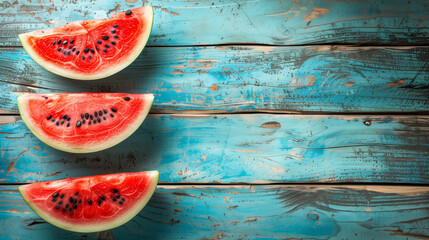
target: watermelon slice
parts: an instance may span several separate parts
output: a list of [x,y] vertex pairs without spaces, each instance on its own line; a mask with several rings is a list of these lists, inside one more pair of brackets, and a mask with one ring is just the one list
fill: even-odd
[[58,227],[68,230],[78,232],[93,232],[102,231],[117,227],[125,223],[138,214],[147,203],[153,194],[157,185],[159,176],[158,171],[146,171],[148,172],[126,173],[112,174],[77,178],[35,183],[18,187],[20,193],[31,208],[42,218],[48,222]]
[[128,137],[141,125],[148,113],[155,97],[151,94],[102,93],[75,93],[69,94],[65,93],[55,94],[36,94],[28,93],[22,95],[17,98],[19,110],[22,118],[24,122],[33,133],[37,137],[45,143],[57,149],[74,153],[86,153],[99,151],[114,146]]
[[118,72],[127,66],[136,59],[143,49],[149,37],[151,31],[153,20],[153,11],[152,6],[146,6],[114,14],[110,19],[103,19],[79,21],[71,22],[65,25],[52,29],[43,30],[20,34],[19,38],[23,46],[30,56],[44,68],[56,74],[66,77],[81,80],[91,80],[103,78],[109,76]]

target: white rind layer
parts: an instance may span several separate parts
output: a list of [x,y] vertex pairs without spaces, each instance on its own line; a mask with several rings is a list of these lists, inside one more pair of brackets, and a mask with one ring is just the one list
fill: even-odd
[[130,220],[138,214],[145,206],[152,196],[155,190],[158,183],[159,177],[159,171],[149,171],[145,173],[152,175],[149,187],[144,195],[136,202],[134,207],[130,208],[127,212],[122,213],[117,219],[98,224],[91,224],[87,223],[81,224],[71,224],[67,222],[63,221],[59,219],[55,219],[50,216],[44,211],[33,204],[29,199],[26,193],[26,185],[18,187],[19,192],[27,203],[33,210],[37,214],[43,219],[51,224],[63,229],[71,231],[83,233],[87,233],[103,231],[118,227],[124,224]]
[[112,75],[120,71],[126,67],[130,64],[139,56],[141,52],[144,48],[150,35],[153,23],[153,9],[151,5],[149,5],[144,7],[145,11],[143,15],[143,22],[150,23],[150,27],[145,29],[142,35],[139,36],[140,41],[136,45],[131,54],[125,59],[121,62],[116,64],[113,66],[93,74],[82,74],[66,69],[60,68],[54,64],[48,61],[43,60],[33,49],[28,43],[28,38],[33,36],[34,32],[19,34],[18,36],[24,48],[33,60],[35,61],[44,68],[58,75],[69,78],[79,80],[95,80],[107,77]]
[[40,140],[46,144],[56,149],[67,152],[76,153],[90,153],[100,151],[114,146],[118,144],[127,138],[138,129],[143,122],[149,112],[153,102],[154,98],[153,94],[144,94],[145,100],[145,104],[142,109],[143,110],[136,119],[134,123],[124,131],[116,135],[111,137],[108,141],[99,142],[98,144],[94,144],[85,146],[78,146],[69,145],[63,142],[59,142],[51,140],[50,137],[42,132],[36,131],[37,127],[35,122],[31,121],[27,113],[30,112],[27,108],[29,105],[24,103],[27,96],[31,96],[31,94],[23,94],[17,98],[18,106],[19,111],[22,119],[27,126],[34,135]]

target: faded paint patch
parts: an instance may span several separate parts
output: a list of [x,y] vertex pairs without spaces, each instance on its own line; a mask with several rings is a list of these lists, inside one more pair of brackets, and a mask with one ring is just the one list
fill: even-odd
[[164,12],[166,12],[173,16],[178,16],[181,14],[174,12],[170,11],[165,8],[160,9]]
[[315,5],[312,10],[310,14],[305,16],[304,17],[304,21],[309,22],[312,20],[324,15],[325,15],[329,12],[329,8],[324,8],[318,7]]
[[107,13],[107,15],[111,15],[109,14],[116,12],[120,9],[121,5],[117,3],[114,9],[109,10]]
[[350,88],[348,87],[352,87],[355,83],[356,82],[349,81],[347,82],[346,83],[345,81],[344,86]]
[[170,74],[174,75],[174,76],[183,74],[184,72],[179,70],[175,70]]
[[252,48],[252,50],[257,51],[261,51],[265,54],[269,54],[277,47],[261,46],[256,46]]

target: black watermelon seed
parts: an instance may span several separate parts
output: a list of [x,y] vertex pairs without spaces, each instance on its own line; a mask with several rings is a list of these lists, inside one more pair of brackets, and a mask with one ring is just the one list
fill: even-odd
[[65,115],[61,118],[66,119],[68,118],[68,115]]
[[45,96],[44,98],[47,99],[49,98]]
[[117,202],[121,205],[124,203],[121,201]]
[[98,114],[95,110],[94,115],[96,117],[98,117]]
[[100,48],[96,47],[96,50],[99,51],[99,49]]
[[104,201],[105,199],[106,198],[102,195],[100,195],[100,199]]
[[88,119],[89,118],[89,114],[87,113],[85,113],[85,118]]
[[78,196],[79,194],[79,192],[77,192],[76,191],[75,196]]
[[79,55],[80,51],[78,51],[80,50],[76,51],[76,55]]
[[103,116],[103,120],[106,120],[106,117]]
[[55,122],[55,119],[52,119],[51,122]]
[[103,115],[103,111],[100,110],[99,112],[99,116],[102,116]]
[[57,198],[59,195],[58,191],[57,193],[56,191],[52,196],[53,198]]
[[109,36],[105,35],[101,38],[104,40],[108,40],[109,38]]
[[73,209],[77,209],[77,205],[75,205],[74,204]]
[[117,45],[115,44],[117,43],[112,41],[111,43],[113,46]]
[[64,196],[64,194],[63,194],[60,196],[61,200]]
[[120,196],[118,193],[117,193],[115,193],[116,198],[118,198],[119,200]]
[[76,47],[73,47],[72,50],[73,53],[76,49]]
[[123,198],[122,197],[121,201],[125,202],[125,199]]
[[68,202],[65,206],[67,209],[69,207],[69,203]]
[[95,52],[95,50],[94,49],[90,49],[90,52],[94,54]]
[[67,120],[68,121],[72,120],[71,119],[68,115]]
[[114,193],[118,193],[118,190],[117,189],[113,189],[112,192]]
[[114,203],[117,199],[113,197],[111,198],[113,202],[114,200]]
[[57,198],[53,198],[52,201],[52,202],[56,202],[57,200]]
[[52,115],[49,115],[47,118],[47,120],[50,120],[52,117]]
[[85,56],[82,56],[82,60],[85,60]]
[[112,114],[109,115],[113,118],[115,116]]
[[92,200],[90,199],[88,199],[88,204],[91,205],[92,205]]
[[99,44],[102,44],[102,41],[100,40],[95,41]]
[[67,53],[66,49],[64,52],[63,50],[63,54],[66,55]]
[[132,11],[131,10],[127,10],[126,12],[125,10],[125,15],[127,15],[127,16],[132,14]]
[[63,40],[63,45],[65,45],[69,42],[66,40],[64,42]]
[[71,54],[70,50],[69,52],[68,50],[67,55],[70,56]]
[[103,109],[103,111],[106,115],[107,114],[107,110],[105,109]]
[[73,197],[70,197],[69,200],[69,202],[73,203],[74,201]]
[[73,38],[70,42],[70,44],[73,44],[75,40]]
[[98,200],[97,204],[98,202],[98,206],[101,206],[101,202],[102,204],[101,200]]
[[125,102],[126,101],[129,101],[130,99],[130,97],[124,97]]
[[109,48],[111,47],[107,44],[105,44],[104,46],[105,48]]
[[84,119],[84,114],[81,114],[81,119]]
[[67,212],[66,211],[65,207],[64,209],[63,207],[63,213]]
[[77,203],[81,204],[82,200],[83,199],[79,199],[79,202]]
[[68,49],[72,49],[73,46],[69,46]]
[[80,127],[81,125],[81,121],[77,121],[76,126],[76,127]]
[[53,40],[52,45],[55,45],[56,42],[54,41]]
[[92,55],[89,55],[89,59],[92,59]]
[[91,50],[89,48],[85,48],[84,51],[84,53],[87,53]]
[[90,114],[90,119],[93,120],[93,116],[91,115]]
[[101,121],[101,119],[99,118],[97,120],[99,124]]
[[[112,112],[117,112],[117,109],[114,107],[111,108]],[[117,191],[117,190],[116,189],[116,191]]]
[[97,120],[95,118],[93,121],[93,124],[96,124],[97,122]]
[[69,209],[70,212],[73,210],[71,206]]
[[62,207],[59,206],[55,206],[55,209],[58,210]]
[[114,35],[114,38],[116,39],[120,38],[116,35]]
[[56,125],[59,126],[59,122],[60,121],[56,122]]
[[103,52],[106,53],[107,53],[107,49],[103,49]]
[[86,124],[84,123],[86,122],[84,118],[82,121],[82,124]]
[[60,44],[61,43],[61,39],[60,38],[57,42],[57,44]]
[[116,24],[114,24],[113,27],[116,28],[119,26]]
[[116,33],[116,30],[112,30],[111,33],[114,34]]
[[62,205],[63,201],[62,200],[58,202],[58,205]]
[[65,126],[70,127],[70,123],[66,123],[68,124]]
[[61,125],[63,125],[65,121],[66,120],[62,120],[61,123]]
[[88,125],[91,125],[92,122],[90,121],[89,120]]
[[57,50],[57,51],[61,51],[62,48],[60,46]]

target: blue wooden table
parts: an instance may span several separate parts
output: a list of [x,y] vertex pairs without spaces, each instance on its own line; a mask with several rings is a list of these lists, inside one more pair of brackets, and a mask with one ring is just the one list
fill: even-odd
[[[0,239],[429,239],[429,3],[424,0],[357,1],[303,0],[208,1],[66,0],[4,0],[0,7]],[[151,113],[140,128],[129,139],[110,149],[92,154],[71,154],[52,149],[35,138],[20,119],[15,98],[22,92],[113,92],[154,93],[155,100]],[[136,61],[126,69],[106,79],[82,82],[59,77],[45,70],[32,60],[20,45],[16,34],[62,25],[69,21],[107,17],[116,12],[137,7],[152,3],[155,12],[153,29],[148,45]],[[90,234],[78,234],[57,228],[40,219],[25,203],[15,188],[21,184],[89,175],[154,169],[160,170],[160,184],[149,204],[130,222],[113,230]]]

